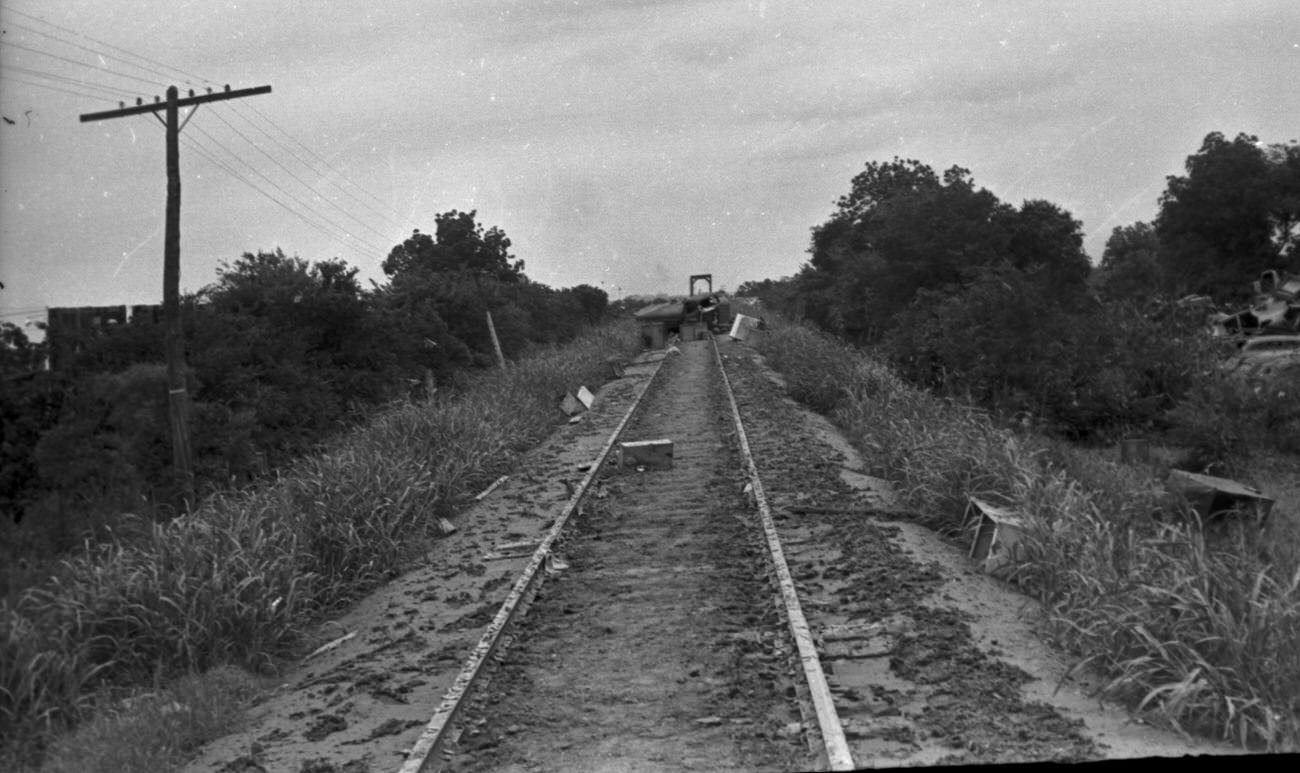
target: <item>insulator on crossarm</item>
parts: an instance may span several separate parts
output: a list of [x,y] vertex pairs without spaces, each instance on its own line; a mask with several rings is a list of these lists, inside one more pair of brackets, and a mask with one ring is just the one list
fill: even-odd
[[231,88],[229,84],[225,84],[224,89],[227,93],[228,92],[232,89]]
[[119,107],[120,109],[124,109],[125,105],[126,104],[122,101],[119,101]]
[[137,97],[136,101],[136,105],[138,106],[143,104],[143,101],[141,97]]
[[188,96],[192,98],[193,97],[195,96],[194,90],[189,88],[188,92]]

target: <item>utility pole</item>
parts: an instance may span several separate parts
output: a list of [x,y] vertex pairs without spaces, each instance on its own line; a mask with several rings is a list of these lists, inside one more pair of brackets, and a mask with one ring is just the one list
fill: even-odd
[[[267,93],[271,91],[270,85],[232,91],[227,84],[222,92],[213,93],[210,89],[197,97],[192,89],[187,98],[180,98],[177,86],[168,87],[166,101],[162,102],[156,96],[153,104],[143,104],[139,98],[135,106],[127,107],[121,102],[118,110],[81,114],[80,121],[84,123],[147,113],[151,113],[163,123],[166,129],[166,158],[167,188],[164,244],[163,295],[168,391],[168,405],[172,439],[173,473],[183,495],[186,511],[194,504],[194,483],[191,459],[188,419],[189,406],[184,370],[184,344],[179,304],[180,248],[180,211],[179,134],[184,125],[179,122],[179,108]],[[165,120],[157,115],[160,110],[165,110]],[[185,123],[194,115],[191,111]]]

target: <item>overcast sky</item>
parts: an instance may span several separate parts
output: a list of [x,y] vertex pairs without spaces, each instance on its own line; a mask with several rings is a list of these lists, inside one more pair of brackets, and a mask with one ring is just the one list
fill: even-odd
[[503,228],[531,278],[559,288],[587,282],[617,295],[685,291],[688,274],[713,272],[716,286],[794,274],[805,259],[811,228],[825,220],[866,161],[913,157],[939,170],[958,164],[1006,203],[1047,198],[1081,219],[1094,262],[1113,227],[1154,217],[1158,195],[1209,131],[1253,133],[1268,144],[1300,137],[1300,8],[1294,0],[897,1],[401,0],[173,0],[0,0],[0,204],[0,319],[21,322],[28,308],[160,302],[165,191],[164,131],[151,115],[80,124],[77,116],[164,94],[165,86],[273,86],[272,94],[200,106],[182,133],[182,288],[194,291],[214,280],[216,267],[247,252],[276,249],[314,261],[340,256],[375,280],[388,249],[447,210],[477,210],[481,224]]

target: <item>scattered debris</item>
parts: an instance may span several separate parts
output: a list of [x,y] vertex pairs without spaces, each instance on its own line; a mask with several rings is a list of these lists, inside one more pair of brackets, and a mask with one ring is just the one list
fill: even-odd
[[509,475],[503,475],[498,478],[484,490],[475,497],[475,501],[481,501],[506,481],[509,477]]
[[1023,523],[1017,515],[1009,509],[995,506],[971,496],[962,523],[977,519],[976,529],[969,556],[979,564],[984,572],[994,574],[1005,568],[1015,558],[1016,546],[1023,528]]
[[589,409],[594,401],[594,395],[584,386],[580,386],[576,392],[570,392],[566,393],[561,403],[561,409],[568,415],[573,416]]
[[655,440],[623,442],[619,444],[618,466],[621,468],[630,466],[648,469],[671,469],[673,458],[673,441],[669,439],[657,439]]
[[319,655],[336,648],[345,642],[355,637],[358,633],[354,631],[337,638],[319,647],[308,655],[306,659],[309,660]]
[[437,527],[439,532],[445,536],[454,533],[456,529],[455,525],[445,518],[439,518],[437,521]]
[[483,560],[496,560],[517,558],[529,556],[534,552],[540,543],[540,539],[501,543],[496,546],[494,550],[483,556]]
[[1214,313],[1209,318],[1210,333],[1217,337],[1266,335],[1295,333],[1300,332],[1300,276],[1288,276],[1276,270],[1267,270],[1252,285],[1255,296],[1250,306],[1234,313]]
[[732,339],[752,344],[757,343],[760,338],[758,334],[765,329],[765,322],[761,319],[737,313],[730,330],[729,335]]
[[1233,480],[1172,469],[1166,483],[1167,489],[1186,498],[1204,521],[1229,513],[1240,512],[1243,508],[1250,511],[1258,522],[1262,522],[1271,510],[1274,500],[1265,496],[1258,490]]

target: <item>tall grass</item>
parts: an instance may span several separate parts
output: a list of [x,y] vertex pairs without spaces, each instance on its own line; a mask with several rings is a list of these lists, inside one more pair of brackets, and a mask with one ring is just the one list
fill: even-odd
[[228,664],[263,670],[298,647],[309,624],[386,580],[433,535],[432,525],[557,424],[559,396],[578,385],[601,383],[606,357],[630,353],[637,343],[629,324],[589,333],[567,347],[546,349],[511,367],[465,379],[453,393],[424,402],[398,404],[260,487],[212,496],[193,512],[164,524],[127,522],[112,538],[64,561],[57,576],[0,606],[0,743],[24,751],[33,752],[50,733],[87,715],[98,687],[155,683],[170,675]]
[[[842,344],[801,327],[776,325],[763,344],[768,361],[786,376],[792,395],[831,413],[881,474],[896,482],[902,497],[940,531],[959,532],[968,496],[985,497],[1012,507],[1026,519],[1019,560],[1011,579],[1043,601],[1050,626],[1062,644],[1109,677],[1105,692],[1164,719],[1175,728],[1234,740],[1246,746],[1293,750],[1300,744],[1300,557],[1294,544],[1271,542],[1245,526],[1211,536],[1150,473],[1102,461],[1063,446],[1000,428],[985,414],[914,389],[885,367]],[[1295,518],[1298,514],[1276,513],[1274,519]]]

